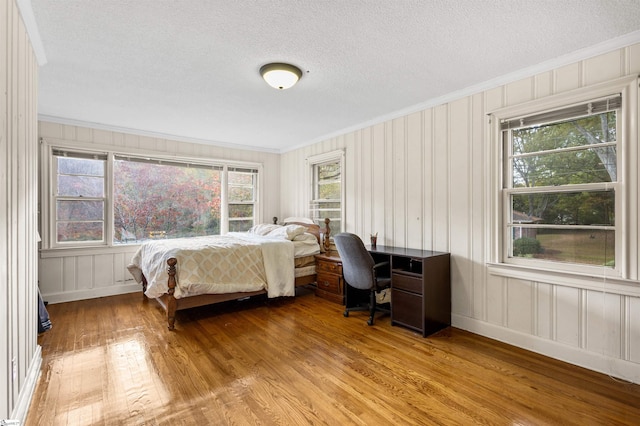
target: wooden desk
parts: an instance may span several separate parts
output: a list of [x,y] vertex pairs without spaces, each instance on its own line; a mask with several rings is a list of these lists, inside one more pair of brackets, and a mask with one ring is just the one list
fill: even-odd
[[400,325],[421,332],[424,337],[446,327],[451,324],[450,253],[385,246],[378,245],[374,248],[367,246],[375,261],[379,262],[386,261],[390,262],[391,290],[391,325]]

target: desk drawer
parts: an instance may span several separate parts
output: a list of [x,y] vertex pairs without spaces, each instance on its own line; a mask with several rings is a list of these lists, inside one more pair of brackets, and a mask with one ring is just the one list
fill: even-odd
[[393,324],[398,323],[402,325],[410,327],[419,331],[422,331],[424,326],[423,307],[423,300],[422,296],[393,288],[391,297],[392,303],[391,320]]
[[398,289],[403,290],[421,295],[423,291],[423,286],[422,277],[415,277],[397,273],[393,273],[392,278],[392,285],[394,289]]
[[343,290],[341,283],[342,283],[342,277],[339,275],[318,271],[317,276],[317,288],[326,292],[338,294],[342,294]]
[[333,274],[342,275],[342,264],[335,262],[324,261],[320,259],[317,259],[316,267],[316,271],[318,274],[322,272],[332,273]]

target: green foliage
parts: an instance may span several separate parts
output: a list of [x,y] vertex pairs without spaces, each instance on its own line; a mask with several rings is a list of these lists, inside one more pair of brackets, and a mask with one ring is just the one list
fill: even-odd
[[513,245],[513,255],[519,257],[529,255],[537,254],[542,252],[542,248],[540,243],[537,239],[529,237],[522,237],[514,240]]
[[520,195],[513,198],[513,210],[537,218],[538,223],[551,224],[614,224],[614,191],[564,193],[553,189],[563,186],[617,181],[616,147],[601,145],[616,140],[616,112],[606,113],[538,126],[513,130],[511,141],[514,156],[512,166],[513,177],[512,186],[516,188],[534,188],[547,187],[549,191]]

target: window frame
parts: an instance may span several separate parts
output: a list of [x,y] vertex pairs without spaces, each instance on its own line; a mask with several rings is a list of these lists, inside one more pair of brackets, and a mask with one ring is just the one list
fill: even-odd
[[[142,242],[114,243],[114,191],[113,166],[115,157],[148,160],[152,162],[162,162],[177,164],[191,164],[210,167],[222,167],[221,192],[221,215],[220,234],[223,235],[229,232],[229,220],[228,211],[229,207],[227,178],[228,170],[233,169],[255,170],[257,175],[255,179],[253,219],[254,224],[260,223],[262,219],[261,190],[264,176],[262,163],[195,158],[186,156],[172,156],[160,153],[143,153],[134,149],[119,149],[115,150],[111,147],[96,146],[95,149],[88,149],[69,142],[52,139],[41,139],[42,151],[42,159],[41,188],[45,189],[41,194],[41,219],[42,249],[69,250],[87,248],[112,248],[133,247]],[[105,176],[105,200],[104,239],[100,242],[95,241],[81,242],[57,242],[56,231],[56,225],[57,215],[55,190],[57,181],[57,169],[53,151],[65,151],[71,153],[80,153],[87,156],[96,155],[106,155]]]
[[[108,153],[101,151],[74,150],[52,147],[50,155],[52,173],[50,190],[52,211],[50,215],[50,240],[57,246],[67,247],[72,245],[80,247],[102,245],[109,239],[108,234],[108,224],[110,207],[108,178],[109,172],[109,157]],[[57,242],[57,238],[58,212],[57,207],[58,201],[103,201],[102,232],[102,240],[81,241],[67,242]],[[74,196],[62,195],[57,195],[58,179],[58,157],[68,158],[89,159],[104,161],[103,190],[103,197]]]
[[[229,213],[230,209],[229,208],[230,205],[253,205],[253,225],[258,223],[256,219],[257,214],[256,212],[260,187],[259,182],[260,174],[258,168],[240,167],[236,165],[225,167],[223,174],[223,188],[227,188],[222,198],[223,204],[227,206],[226,211],[220,216],[226,218],[221,221],[227,226],[222,228],[224,229],[224,233],[229,232],[231,222],[240,222],[248,220],[244,217],[240,218],[232,218]],[[231,184],[229,181],[229,173],[242,173],[251,174],[253,183],[252,187],[253,199],[250,201],[245,200],[239,201],[231,201],[228,195],[230,186],[241,187],[248,187],[248,185]],[[221,234],[223,231],[221,228]]]
[[[637,136],[638,104],[638,79],[634,76],[579,89],[564,94],[560,94],[510,107],[501,108],[488,114],[492,152],[491,209],[491,249],[488,261],[490,268],[494,268],[500,276],[510,269],[519,271],[515,274],[522,277],[522,271],[530,270],[537,274],[567,274],[630,279],[638,279],[638,264],[630,261],[638,254],[638,216],[637,207],[638,173],[629,166],[633,158],[638,159]],[[622,104],[617,115],[617,181],[606,184],[591,185],[590,189],[599,186],[611,188],[615,191],[615,267],[611,267],[515,257],[509,257],[511,241],[509,218],[511,213],[510,196],[520,190],[507,188],[512,185],[510,163],[506,153],[502,125],[503,121],[541,114],[550,111],[562,109],[568,106],[606,97],[619,93],[622,97]]]
[[[307,159],[308,179],[307,185],[308,190],[307,201],[310,216],[323,230],[325,217],[321,217],[313,212],[323,211],[320,209],[312,209],[313,202],[321,201],[315,198],[318,193],[317,176],[316,170],[318,166],[338,162],[340,167],[340,200],[338,200],[340,204],[340,228],[337,232],[333,229],[332,233],[334,234],[345,231],[345,172],[344,163],[345,155],[342,149],[333,151],[308,157]],[[337,200],[330,200],[334,202]]]

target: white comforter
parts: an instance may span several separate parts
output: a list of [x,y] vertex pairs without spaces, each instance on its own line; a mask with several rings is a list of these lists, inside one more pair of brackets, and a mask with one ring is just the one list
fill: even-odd
[[164,294],[168,291],[167,259],[173,257],[177,259],[176,288],[174,296],[180,298],[201,294],[208,294],[257,291],[266,288],[268,297],[294,296],[294,244],[289,240],[272,238],[245,233],[230,233],[226,235],[149,241],[143,244],[134,255],[128,268],[137,282],[141,282],[143,273],[148,283],[146,293],[148,297],[155,298]]

